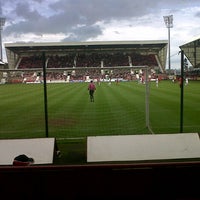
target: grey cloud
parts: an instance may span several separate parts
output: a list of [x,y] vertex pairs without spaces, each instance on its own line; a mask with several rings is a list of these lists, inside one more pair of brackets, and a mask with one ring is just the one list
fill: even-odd
[[41,16],[38,12],[37,10],[33,10],[33,11],[31,10],[29,5],[26,1],[25,3],[21,3],[17,4],[16,8],[15,12],[16,11],[17,16],[21,17],[25,19],[27,21],[29,20],[35,22],[33,21],[38,21],[41,17]]
[[200,12],[196,12],[198,13],[195,13],[195,16],[199,18],[200,18]]
[[87,26],[79,27],[75,28],[75,29],[72,34],[69,35],[69,36],[62,40],[63,42],[70,41],[85,41],[86,39],[96,37],[96,35],[98,35],[102,34],[102,31],[100,27],[95,25],[96,26]]
[[[195,0],[156,0],[152,1],[148,0],[81,0],[60,0],[56,2],[55,1],[41,0],[31,0],[27,1],[21,0],[7,0],[1,3],[3,7],[13,4],[13,8],[8,19],[10,23],[5,27],[4,32],[5,35],[10,35],[16,33],[33,33],[37,34],[54,33],[63,33],[70,36],[64,40],[86,40],[102,34],[101,28],[95,25],[98,21],[109,22],[112,20],[129,20],[135,17],[142,16],[148,13],[154,13],[165,8],[174,9],[175,5],[180,7],[188,5],[200,4]],[[78,29],[77,25],[81,25]],[[15,19],[21,19],[19,21]]]
[[[28,32],[37,33],[38,31],[42,33],[53,33],[58,32],[67,33],[71,32],[73,27],[77,24],[83,24],[89,27],[93,26],[97,21],[109,21],[113,19],[127,19],[134,15],[138,15],[144,13],[140,4],[131,0],[116,0],[114,1],[110,0],[106,1],[92,0],[84,0],[86,1],[78,0],[69,0],[67,1],[61,0],[53,4],[49,4],[49,9],[54,10],[55,14],[48,17],[43,16],[41,12],[41,15],[36,7],[33,10],[32,6],[31,1],[26,2],[18,0],[12,3],[16,4],[16,9],[12,11],[15,12],[16,18],[21,18],[22,20],[17,23],[11,24],[4,29],[5,33],[9,35],[18,30],[21,33],[26,33]],[[7,0],[10,2],[13,0]],[[100,30],[98,33],[101,34]]]
[[144,3],[141,4],[141,1],[125,0],[83,0],[73,0],[63,1],[61,0],[50,6],[53,8],[57,10],[65,12],[69,14],[76,13],[77,15],[84,16],[87,20],[87,21],[91,23],[102,19],[105,20],[109,20],[113,18],[119,19],[122,18],[127,18],[133,16],[140,15],[144,14],[148,7],[144,5],[150,1],[148,0],[143,0]]

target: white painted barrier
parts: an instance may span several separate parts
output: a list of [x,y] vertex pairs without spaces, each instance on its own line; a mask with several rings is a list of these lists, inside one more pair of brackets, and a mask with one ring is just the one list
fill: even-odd
[[0,165],[12,165],[13,161],[15,157],[21,154],[24,154],[34,159],[34,164],[49,164],[53,163],[54,150],[55,142],[55,138],[36,138],[32,139],[12,139],[0,140]]
[[137,135],[115,136],[105,136],[87,137],[87,162],[92,162],[115,161],[127,161],[156,160],[177,159],[200,158],[200,144],[199,135],[196,133],[180,133],[176,134],[164,134],[142,135]]

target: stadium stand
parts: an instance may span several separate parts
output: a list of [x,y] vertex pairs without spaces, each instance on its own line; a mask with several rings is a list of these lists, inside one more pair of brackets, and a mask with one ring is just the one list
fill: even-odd
[[[46,75],[47,81],[84,81],[89,77],[92,79],[101,79],[106,80],[107,74],[111,79],[133,80],[132,73],[128,67],[139,66],[148,66],[153,69],[157,69],[163,72],[165,70],[167,46],[167,41],[123,41],[115,42],[109,41],[111,42],[91,42],[69,43],[9,43],[5,44],[7,58],[8,62],[9,70],[24,71],[25,75],[19,78],[8,77],[7,82],[12,83],[20,83],[38,82],[42,81],[42,77],[38,77],[34,74],[42,71],[44,63],[42,54],[45,53],[47,74]],[[28,73],[24,70],[32,70],[32,73]],[[122,68],[113,70],[110,68],[115,68],[119,67]]]
[[105,42],[91,42],[69,43],[6,43],[5,45],[8,63],[10,69],[24,68],[25,67],[31,68],[36,67],[36,68],[41,67],[41,55],[44,51],[49,59],[49,68],[76,67],[74,66],[81,67],[85,66],[90,67],[101,67],[103,62],[103,67],[116,66],[129,66],[131,62],[137,65],[144,65],[144,57],[147,62],[146,65],[152,65],[159,66],[154,57],[157,56],[159,59],[161,70],[162,72],[165,68],[167,48],[167,41],[119,41],[111,42],[113,41]]
[[194,68],[199,68],[200,66],[200,38],[195,38],[197,39],[194,39],[180,46],[179,48],[184,51],[184,53],[187,58],[190,62]]

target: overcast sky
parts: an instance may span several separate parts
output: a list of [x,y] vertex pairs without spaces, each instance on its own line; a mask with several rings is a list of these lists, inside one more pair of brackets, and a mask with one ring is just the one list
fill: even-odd
[[[168,40],[168,31],[163,20],[163,16],[173,15],[173,28],[170,29],[171,37],[171,68],[180,68],[180,55],[177,54],[180,50],[180,46],[196,38],[200,37],[200,0],[26,0],[0,0],[1,5],[0,16],[7,19],[2,31],[2,43],[17,42],[57,42],[80,41],[102,41],[145,40]],[[2,59],[6,61],[5,51]]]

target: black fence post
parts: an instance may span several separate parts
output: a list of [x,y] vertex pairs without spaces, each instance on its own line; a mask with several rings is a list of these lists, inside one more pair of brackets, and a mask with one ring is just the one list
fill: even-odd
[[183,108],[184,92],[184,52],[185,51],[181,50],[181,73],[180,88],[181,89],[180,96],[180,133],[184,132],[183,131]]
[[45,129],[46,137],[48,137],[48,108],[47,104],[48,106],[47,99],[47,92],[46,77],[46,58],[45,53],[44,51],[42,55],[43,65],[43,77],[44,93],[44,102],[45,118]]

